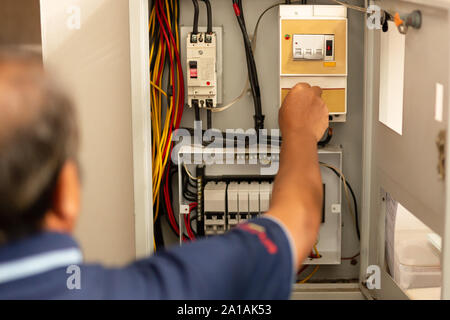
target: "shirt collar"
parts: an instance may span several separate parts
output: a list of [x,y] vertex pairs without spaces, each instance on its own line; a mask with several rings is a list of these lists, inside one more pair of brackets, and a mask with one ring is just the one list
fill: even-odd
[[67,249],[79,249],[79,246],[72,236],[66,233],[47,232],[43,232],[0,246],[0,263],[6,262],[40,254],[55,251]]

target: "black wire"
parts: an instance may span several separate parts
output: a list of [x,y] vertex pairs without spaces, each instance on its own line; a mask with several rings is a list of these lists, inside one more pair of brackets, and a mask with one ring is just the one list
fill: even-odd
[[189,190],[189,185],[194,188],[195,191],[197,188],[195,185],[191,184],[191,180],[185,172],[183,169],[182,174],[182,189],[183,197],[187,200],[193,202],[197,202],[197,193]]
[[[158,215],[156,222],[155,220],[154,228],[155,238],[156,248],[157,250],[160,249],[164,248],[164,241],[162,229],[162,225],[161,215]],[[163,194],[161,192],[159,196],[160,198],[160,202],[161,204],[164,200]],[[160,208],[161,210],[161,205]]]
[[194,182],[193,182],[191,178],[186,175],[188,174],[184,174],[190,179],[187,179],[188,183],[188,185],[196,190],[197,188],[197,184]]
[[207,127],[208,131],[210,129],[212,129],[212,112],[211,110],[207,110]]
[[[275,141],[277,146],[280,146],[282,142],[282,138],[281,136],[261,135],[259,141],[264,140],[266,141],[266,143],[262,145],[271,145],[272,141]],[[226,132],[221,131],[217,129],[215,129],[215,133],[220,134],[221,134],[222,138],[223,146],[225,146],[227,141],[227,137]],[[248,135],[244,134],[235,133],[234,135],[236,139],[245,139],[246,143],[246,146],[248,146],[248,140],[247,142]],[[194,137],[195,131],[193,128],[185,127],[180,128],[186,130]],[[204,136],[206,130],[202,130],[202,136]],[[237,145],[236,141],[235,143],[235,147]],[[259,144],[263,144],[261,143],[259,142]],[[319,142],[318,145],[320,146]]]
[[255,129],[258,133],[259,129],[264,129],[264,116],[262,110],[261,96],[258,76],[255,59],[254,58],[252,47],[245,24],[245,20],[241,0],[232,0],[234,6],[237,5],[240,11],[240,14],[235,14],[242,33],[246,55],[248,72],[249,76],[254,104],[255,112],[254,118],[255,124]]
[[[239,8],[241,13],[243,12],[243,9],[242,0],[237,0]],[[246,25],[245,17],[244,14],[241,14],[242,22],[243,20],[244,25]]]
[[323,147],[324,147],[329,144],[333,136],[333,130],[330,126],[327,131],[326,138],[318,142],[318,146]]
[[[197,213],[197,209],[195,208],[191,210],[190,221],[189,221],[191,228],[192,231],[195,236],[199,235],[198,234],[198,232],[194,230],[194,229],[192,224],[194,220],[196,220]],[[191,214],[195,211],[196,212],[195,216]]]
[[198,30],[199,12],[199,7],[198,0],[192,0],[194,7],[194,15],[193,30],[192,34],[196,35],[199,33]]
[[[247,63],[249,71],[249,79],[252,86],[252,93],[255,106],[255,128],[260,125],[264,128],[264,116],[262,113],[262,109],[260,99],[260,91],[256,69],[256,64],[254,59],[252,47],[245,27],[245,18],[243,13],[242,4],[242,0],[232,0],[233,4],[237,4],[241,13],[240,17],[237,17],[239,23],[240,19],[244,27],[245,33],[243,30],[244,40],[244,44],[246,45],[246,49]],[[262,19],[266,13],[272,9],[282,5],[279,3],[271,6],[264,10],[259,17],[256,25],[255,30],[258,30],[259,25]],[[303,3],[303,1],[291,1],[289,0],[285,2],[288,4]],[[256,86],[255,91],[253,86]],[[255,70],[251,71],[250,69]]]
[[201,0],[205,3],[207,10],[207,32],[208,34],[212,34],[213,32],[213,26],[212,15],[212,11],[211,4],[209,0]]
[[201,120],[200,117],[200,109],[198,105],[194,105],[195,117],[195,121],[199,121]]
[[[349,182],[345,178],[345,183],[350,191],[353,199],[353,201],[355,212],[355,218],[356,232],[357,234],[359,240],[360,238],[359,218],[357,202],[355,194]],[[327,168],[334,172],[340,179],[342,178],[341,176],[334,168],[326,167]]]
[[356,197],[354,192],[348,181],[346,179],[346,184],[351,193],[353,199],[355,211],[355,221],[357,234],[359,241],[360,239],[360,235],[359,220],[359,216],[358,212],[357,203]]

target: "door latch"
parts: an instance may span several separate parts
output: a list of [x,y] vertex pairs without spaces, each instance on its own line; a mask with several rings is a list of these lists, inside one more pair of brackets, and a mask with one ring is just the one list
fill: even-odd
[[441,130],[438,135],[436,139],[436,143],[438,150],[438,163],[437,168],[439,176],[443,181],[445,178],[445,152],[446,136],[446,132],[445,130]]

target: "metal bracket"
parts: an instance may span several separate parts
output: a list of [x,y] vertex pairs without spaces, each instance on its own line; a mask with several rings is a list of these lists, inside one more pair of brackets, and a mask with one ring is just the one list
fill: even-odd
[[387,22],[392,21],[397,25],[398,31],[402,34],[406,34],[410,26],[415,29],[420,29],[422,24],[422,16],[420,10],[415,10],[408,14],[399,14],[398,12],[393,15],[384,10],[384,15],[383,19],[382,28],[383,32],[388,32],[388,26]]

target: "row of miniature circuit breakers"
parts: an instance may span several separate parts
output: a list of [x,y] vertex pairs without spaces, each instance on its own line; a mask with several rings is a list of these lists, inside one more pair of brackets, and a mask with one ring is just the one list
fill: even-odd
[[273,185],[271,182],[256,182],[208,182],[204,189],[204,221],[205,235],[215,235],[222,234],[238,224],[259,216],[259,215],[268,211],[269,209]]

